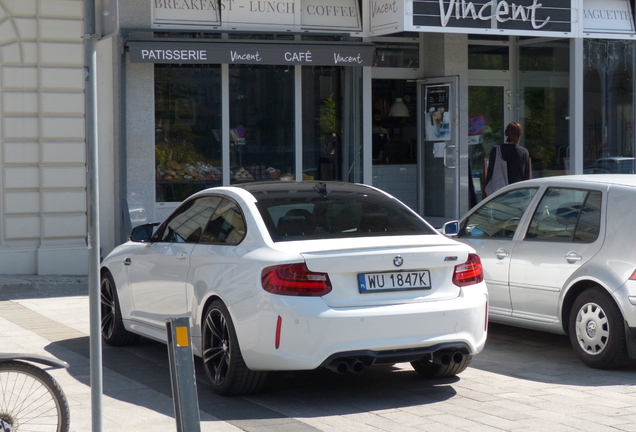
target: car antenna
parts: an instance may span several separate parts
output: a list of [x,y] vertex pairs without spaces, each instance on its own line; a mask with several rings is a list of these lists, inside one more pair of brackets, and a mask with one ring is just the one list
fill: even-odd
[[328,188],[326,183],[321,182],[314,185],[313,189],[317,192],[321,194],[328,194],[329,192]]

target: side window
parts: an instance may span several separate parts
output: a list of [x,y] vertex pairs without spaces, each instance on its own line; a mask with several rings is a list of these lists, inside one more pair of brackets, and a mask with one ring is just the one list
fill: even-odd
[[531,240],[562,242],[594,242],[598,236],[600,227],[601,201],[602,194],[598,191],[556,188],[549,188],[543,197],[536,210],[525,238]]
[[245,221],[242,213],[236,203],[225,198],[205,227],[201,243],[208,244],[237,245],[242,241],[246,233]]
[[202,197],[190,201],[181,206],[165,223],[159,235],[158,241],[162,242],[181,243],[198,243],[201,238],[204,228],[221,201],[220,197]]
[[529,188],[527,189],[519,189],[511,191],[499,196],[492,200],[487,202],[482,206],[467,219],[460,231],[459,237],[505,238],[512,238],[519,224],[521,218],[529,203],[537,190],[536,188]]

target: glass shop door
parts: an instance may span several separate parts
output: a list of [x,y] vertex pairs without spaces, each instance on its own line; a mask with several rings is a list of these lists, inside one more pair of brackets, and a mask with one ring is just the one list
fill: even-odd
[[418,183],[420,187],[419,213],[435,227],[441,227],[444,222],[459,218],[460,212],[459,204],[460,200],[459,178],[460,172],[459,160],[460,160],[458,116],[458,76],[435,78],[418,80],[418,134],[419,156]]

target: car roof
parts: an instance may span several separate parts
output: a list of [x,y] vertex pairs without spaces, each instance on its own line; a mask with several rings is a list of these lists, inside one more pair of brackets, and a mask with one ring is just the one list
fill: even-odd
[[529,180],[518,183],[514,183],[514,185],[518,186],[522,183],[532,184],[559,183],[586,184],[612,184],[636,187],[636,174],[586,174],[584,175],[571,175],[547,177]]
[[260,198],[279,198],[288,197],[292,194],[305,192],[306,193],[317,193],[317,194],[334,192],[343,193],[363,193],[371,195],[386,196],[384,193],[377,189],[366,185],[353,183],[323,181],[304,181],[300,182],[290,181],[274,181],[270,182],[253,182],[230,186],[246,190],[253,195],[257,200]]

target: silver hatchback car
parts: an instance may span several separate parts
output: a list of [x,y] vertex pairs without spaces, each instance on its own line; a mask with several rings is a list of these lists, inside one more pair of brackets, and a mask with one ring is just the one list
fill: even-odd
[[444,225],[444,232],[473,247],[481,258],[490,299],[489,321],[569,335],[574,350],[583,363],[593,368],[606,369],[618,367],[630,357],[636,357],[636,175],[609,174],[553,177],[530,180],[509,185],[491,196],[475,207],[457,223]]

